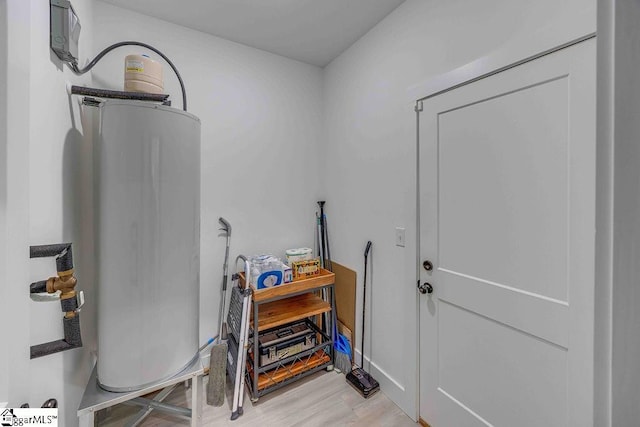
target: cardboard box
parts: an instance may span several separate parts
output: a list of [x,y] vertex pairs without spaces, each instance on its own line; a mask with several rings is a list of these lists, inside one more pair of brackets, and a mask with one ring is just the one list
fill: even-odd
[[310,260],[297,261],[292,263],[293,277],[293,281],[298,280],[319,275],[320,271],[320,263],[319,259],[314,259]]

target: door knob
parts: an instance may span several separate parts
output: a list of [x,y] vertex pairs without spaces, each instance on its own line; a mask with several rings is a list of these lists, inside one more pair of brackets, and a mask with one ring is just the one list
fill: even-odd
[[428,260],[424,260],[422,266],[423,264],[423,268],[427,271],[432,271],[433,269],[433,264]]
[[424,283],[420,285],[419,283],[418,288],[418,290],[423,294],[430,294],[433,292],[433,288],[431,284],[427,282],[424,282]]

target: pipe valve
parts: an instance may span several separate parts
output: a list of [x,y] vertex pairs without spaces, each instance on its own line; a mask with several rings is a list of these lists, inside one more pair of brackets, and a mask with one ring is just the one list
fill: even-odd
[[75,290],[77,280],[74,275],[73,261],[71,243],[63,243],[61,244],[30,246],[30,258],[49,257],[56,256],[56,266],[57,276],[51,277],[46,280],[35,282],[30,285],[30,294],[48,293],[57,299],[59,295],[62,310],[64,314],[63,320],[64,334],[64,339],[31,346],[31,359],[82,346],[79,315],[80,309],[84,302],[84,294]]

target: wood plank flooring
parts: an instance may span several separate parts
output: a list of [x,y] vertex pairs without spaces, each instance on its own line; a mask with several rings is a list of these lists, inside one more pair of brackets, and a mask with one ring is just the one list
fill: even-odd
[[[321,371],[315,374],[263,397],[258,402],[252,403],[246,395],[244,403],[244,415],[230,422],[232,390],[227,380],[227,394],[225,404],[221,407],[213,407],[203,404],[203,426],[276,426],[280,427],[293,426],[381,426],[397,427],[408,426],[414,427],[417,425],[380,391],[366,401],[352,388],[346,383],[344,375],[333,372]],[[130,416],[136,413],[141,408],[122,404],[98,414],[98,425],[108,427],[124,426]],[[188,420],[153,411],[139,426],[152,427],[189,426]],[[165,402],[180,405],[190,402],[191,392],[181,384],[168,396]]]

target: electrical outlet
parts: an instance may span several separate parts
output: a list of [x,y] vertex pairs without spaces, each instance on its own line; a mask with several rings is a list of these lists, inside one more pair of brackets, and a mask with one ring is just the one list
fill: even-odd
[[396,227],[395,232],[396,230],[396,237],[395,242],[396,240],[396,246],[403,247],[405,247],[405,228],[400,227]]

